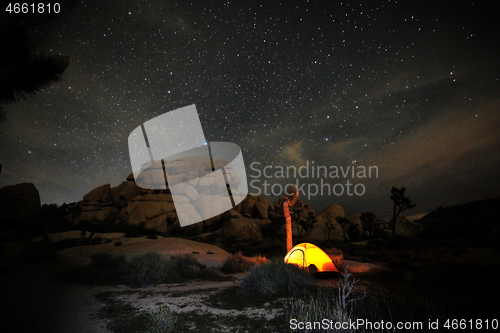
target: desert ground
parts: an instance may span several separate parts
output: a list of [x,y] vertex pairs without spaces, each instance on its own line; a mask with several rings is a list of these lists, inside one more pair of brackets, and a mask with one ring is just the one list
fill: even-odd
[[[21,241],[2,241],[1,260],[1,314],[2,326],[7,328],[6,332],[72,332],[76,333],[97,332],[140,332],[140,314],[161,305],[167,305],[181,320],[183,326],[177,330],[188,330],[196,332],[252,332],[258,329],[274,332],[284,319],[283,300],[242,305],[228,304],[225,299],[242,297],[234,294],[241,279],[249,273],[227,274],[224,281],[210,281],[198,280],[136,288],[125,285],[97,286],[74,283],[55,282],[54,276],[68,266],[88,264],[91,253],[107,252],[113,255],[123,254],[128,257],[134,254],[153,250],[167,256],[188,254],[208,267],[220,269],[230,253],[214,245],[176,237],[161,237],[150,239],[146,237],[126,238],[120,233],[94,235],[110,241],[101,244],[70,247],[56,252],[50,259],[27,262],[23,259],[23,249],[27,246]],[[342,265],[359,278],[354,291],[359,294],[365,292],[374,297],[385,297],[389,295],[406,295],[426,289],[411,282],[419,268],[428,266],[421,263],[395,265],[389,270],[385,264],[363,260],[361,249],[366,247],[367,241],[349,245],[358,248],[357,255],[345,256]],[[438,281],[462,291],[477,287],[480,282],[480,276],[474,281],[474,275],[483,273],[474,271],[474,267],[500,267],[497,249],[469,249],[463,253],[447,257],[444,270],[449,272]],[[338,281],[338,276],[315,279],[317,285],[335,289]],[[79,236],[79,230],[51,235],[52,242]],[[458,271],[450,275],[448,267],[454,267],[453,262],[460,263],[460,268],[469,263],[471,271]],[[423,275],[428,287],[433,282],[431,278],[434,274]],[[494,295],[498,290],[494,286],[483,287],[492,289]],[[441,280],[456,276],[458,281]],[[479,300],[479,306],[486,302],[486,298]],[[444,293],[450,295],[450,290],[445,288]],[[42,238],[32,240],[35,244]]]

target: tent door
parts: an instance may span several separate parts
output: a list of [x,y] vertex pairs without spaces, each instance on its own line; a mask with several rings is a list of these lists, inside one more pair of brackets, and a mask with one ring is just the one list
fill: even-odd
[[302,268],[306,267],[306,261],[305,254],[304,250],[300,249],[296,249],[291,253],[290,254],[287,261],[288,262],[296,264],[300,264],[301,263]]

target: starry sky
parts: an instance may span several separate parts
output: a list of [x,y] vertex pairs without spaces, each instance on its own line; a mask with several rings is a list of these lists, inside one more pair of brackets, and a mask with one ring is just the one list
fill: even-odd
[[[299,185],[305,184],[300,199],[311,203],[317,214],[331,204],[340,204],[347,214],[372,210],[378,217],[388,217],[392,211],[391,186],[406,187],[406,194],[417,206],[405,215],[427,213],[442,205],[446,206],[500,196],[500,130],[500,85],[498,8],[474,1],[262,1],[189,1],[83,0],[62,16],[29,29],[36,52],[69,55],[71,63],[64,73],[64,79],[23,102],[4,106],[8,119],[0,124],[1,154],[0,187],[30,181],[39,189],[42,203],[59,203],[78,201],[93,188],[108,183],[117,187],[131,172],[127,140],[130,132],[146,120],[187,105],[196,104],[207,141],[230,141],[240,146],[246,166],[250,193],[264,192],[264,181],[281,186],[298,181],[274,176],[278,167],[311,165],[378,168],[378,177],[357,178],[301,177]],[[312,195],[306,185],[322,182],[344,187],[344,194],[327,193]],[[347,179],[353,184],[362,184],[363,195],[347,194]],[[266,165],[272,177],[257,176]],[[273,202],[278,196],[268,195]]]

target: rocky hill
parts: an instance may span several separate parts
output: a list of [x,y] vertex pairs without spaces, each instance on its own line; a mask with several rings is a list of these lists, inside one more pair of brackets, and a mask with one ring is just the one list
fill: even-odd
[[425,235],[428,237],[432,237],[440,239],[455,239],[462,238],[473,242],[475,246],[485,246],[487,242],[491,245],[497,244],[500,239],[500,217],[497,212],[500,202],[500,198],[495,198],[473,202],[446,208],[441,207],[434,211],[426,215],[419,220],[426,230]]
[[[231,238],[242,240],[261,238],[263,234],[282,234],[285,221],[282,205],[284,199],[279,199],[272,204],[267,197],[248,195],[234,208],[208,219],[182,228],[179,224],[174,198],[176,203],[186,201],[181,194],[172,194],[170,189],[162,190],[154,190],[141,188],[136,185],[132,174],[118,186],[112,188],[109,183],[98,187],[86,194],[82,200],[76,204],[78,212],[72,220],[72,225],[93,225],[140,226],[146,229],[165,234],[193,236],[209,232],[221,235],[224,239]],[[339,215],[344,216],[343,209],[339,205],[326,210],[317,217],[318,224],[313,226],[312,221],[316,216],[310,204],[298,200],[293,208],[296,215],[294,226],[294,234],[303,236],[307,233],[314,238],[316,234],[321,234],[321,225],[329,221],[336,224],[335,217]],[[193,203],[204,199],[201,197]],[[332,208],[335,212],[331,215]]]

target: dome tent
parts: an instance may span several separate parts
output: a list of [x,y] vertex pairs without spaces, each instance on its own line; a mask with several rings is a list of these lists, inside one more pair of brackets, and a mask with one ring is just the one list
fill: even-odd
[[335,266],[328,255],[320,248],[313,244],[309,243],[300,243],[291,249],[287,254],[284,259],[285,262],[297,265],[302,268],[308,269],[310,273],[321,272],[339,272]]

